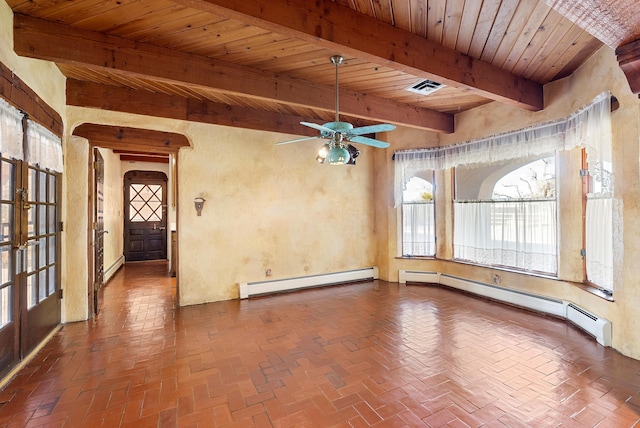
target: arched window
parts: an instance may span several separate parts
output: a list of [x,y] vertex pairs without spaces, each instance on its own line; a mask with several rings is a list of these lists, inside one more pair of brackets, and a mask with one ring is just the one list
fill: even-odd
[[402,213],[402,256],[408,257],[421,256],[435,256],[435,226],[433,172],[429,171],[420,174],[420,176],[415,176],[408,181],[403,192]]
[[460,167],[456,169],[456,200],[454,204],[454,258],[485,265],[513,268],[526,271],[553,274],[557,273],[557,225],[555,156],[534,159],[519,159],[507,164],[476,166],[472,168]]
[[555,176],[555,157],[546,157],[548,158],[539,159],[522,166],[508,173],[498,180],[495,185],[493,190],[492,199],[529,199],[554,198],[556,189]]

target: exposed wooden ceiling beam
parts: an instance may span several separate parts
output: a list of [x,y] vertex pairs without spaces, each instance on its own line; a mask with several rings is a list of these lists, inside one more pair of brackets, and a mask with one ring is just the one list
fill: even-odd
[[169,164],[169,156],[162,157],[154,156],[138,155],[134,155],[120,154],[120,161],[133,162],[141,162],[160,163]]
[[30,117],[37,122],[44,126],[55,134],[61,136],[63,132],[63,122],[60,114],[46,103],[26,84],[9,68],[0,62],[0,96],[17,108],[25,112],[29,112]]
[[620,67],[625,74],[629,83],[632,92],[636,94],[640,94],[640,39],[617,48],[616,51],[617,59]]
[[[155,46],[20,15],[14,15],[14,51],[19,55],[61,63],[80,65],[123,75],[129,75],[195,87],[206,88],[248,97],[271,100],[332,112],[335,107],[335,88],[285,76],[272,74],[200,56],[188,54]],[[340,91],[341,112],[350,116],[440,132],[453,132],[454,123],[452,115],[394,102],[380,98],[347,91]]]
[[421,36],[355,11],[332,0],[273,0],[251,1],[223,0],[174,0],[178,3],[217,15],[236,20],[286,36],[303,40],[343,54],[351,55],[373,63],[389,66],[410,74],[438,81],[455,87],[466,87],[488,98],[532,110],[543,110],[543,91],[541,85],[451,49],[446,48]]
[[300,121],[313,121],[312,119],[280,113],[234,106],[206,101],[119,87],[98,84],[71,79],[67,79],[67,105],[92,108],[195,122],[282,133],[295,135],[314,136],[319,132],[301,125]]
[[182,147],[186,147],[190,146],[188,139],[183,135],[174,133],[143,129],[96,124],[85,123],[78,126],[73,130],[73,135],[79,136],[87,139],[92,146],[96,146],[113,149],[124,150],[133,150],[146,153],[161,153],[166,154],[175,153]]

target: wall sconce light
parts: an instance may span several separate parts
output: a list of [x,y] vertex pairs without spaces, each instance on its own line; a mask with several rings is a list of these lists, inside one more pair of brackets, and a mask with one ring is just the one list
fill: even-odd
[[205,199],[201,197],[198,197],[194,199],[195,207],[197,214],[197,216],[201,216],[201,213],[204,205]]

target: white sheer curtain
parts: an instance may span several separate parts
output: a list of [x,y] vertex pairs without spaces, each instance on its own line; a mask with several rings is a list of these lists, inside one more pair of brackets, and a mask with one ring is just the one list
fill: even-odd
[[410,202],[402,204],[402,225],[403,229],[402,252],[403,256],[435,256],[435,226],[434,203],[430,201],[428,202]]
[[608,290],[613,290],[613,256],[612,201],[612,197],[602,197],[600,198],[591,196],[587,198],[586,219],[586,263],[587,277],[589,281]]
[[402,151],[395,152],[395,207],[402,202],[402,192],[407,182],[416,171],[432,169],[446,169],[462,165],[477,165],[506,162],[516,158],[539,156],[559,150],[567,150],[576,147],[586,147],[589,153],[611,140],[610,129],[610,92],[603,92],[588,105],[565,118],[555,121],[450,146]]
[[0,98],[0,152],[3,157],[23,160],[24,156],[23,149],[23,129],[22,120],[23,116],[21,112],[10,105],[4,100]]
[[556,216],[556,200],[519,200],[517,201],[488,201],[458,202],[454,203],[455,228],[454,239],[454,258],[481,264],[511,267],[536,272],[553,274],[557,273]]
[[29,163],[57,172],[63,172],[63,160],[61,139],[44,127],[28,119],[27,132],[27,158]]

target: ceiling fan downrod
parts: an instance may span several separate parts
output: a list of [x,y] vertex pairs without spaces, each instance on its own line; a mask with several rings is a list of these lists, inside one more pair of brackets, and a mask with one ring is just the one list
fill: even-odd
[[335,65],[335,82],[336,80],[335,89],[335,122],[339,122],[339,92],[338,69],[339,65],[343,62],[343,57],[339,55],[335,55],[330,58],[331,62]]

